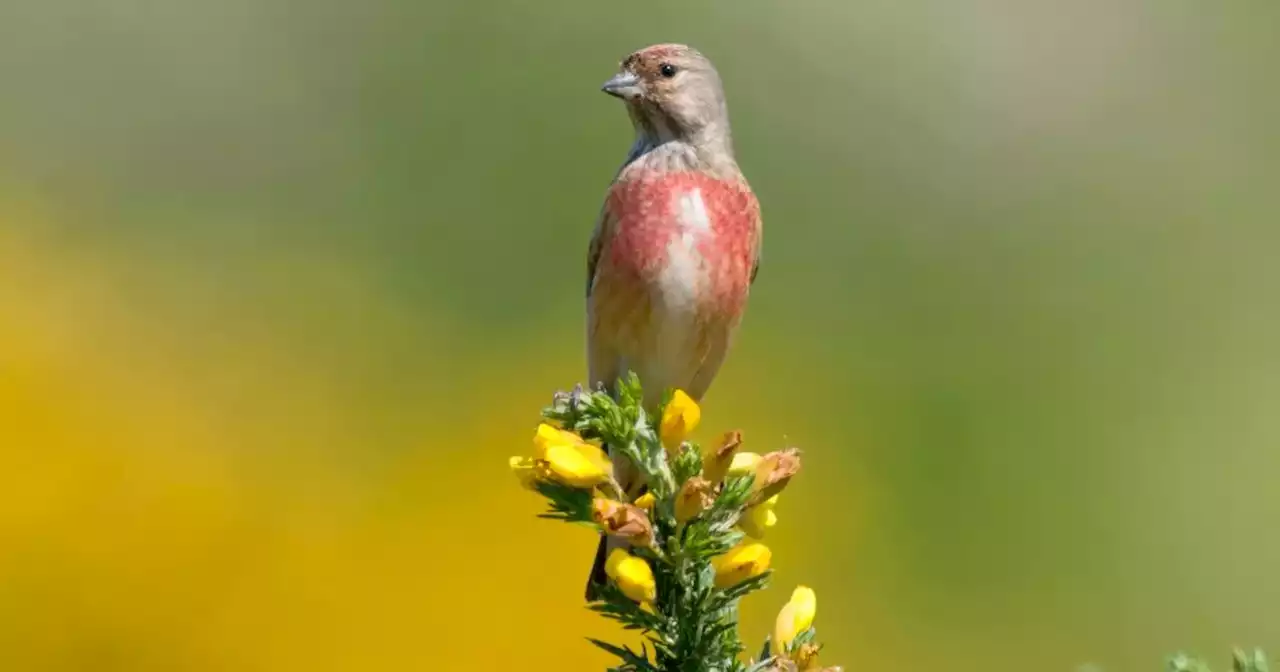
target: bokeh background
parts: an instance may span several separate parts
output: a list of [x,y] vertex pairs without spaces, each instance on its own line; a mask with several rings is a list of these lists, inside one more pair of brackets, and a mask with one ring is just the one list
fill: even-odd
[[702,439],[739,427],[755,450],[801,445],[808,467],[783,497],[774,533],[776,586],[745,604],[744,632],[757,643],[796,582],[818,590],[825,661],[851,669],[1152,670],[1180,647],[1223,659],[1232,644],[1280,646],[1280,517],[1278,240],[1280,11],[1274,2],[968,0],[545,2],[6,0],[0,4],[0,660],[3,670],[592,670],[611,660],[583,640],[618,634],[578,602],[595,541],[582,530],[533,518],[540,504],[508,475],[506,456],[526,452],[542,404],[583,377],[583,255],[602,192],[631,138],[623,110],[596,89],[628,51],[652,42],[690,41],[718,62],[729,93],[739,158],[764,204],[766,255],[740,342],[705,404]]

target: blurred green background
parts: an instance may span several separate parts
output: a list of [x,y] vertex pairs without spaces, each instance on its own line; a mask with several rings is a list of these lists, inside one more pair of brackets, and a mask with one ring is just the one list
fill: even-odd
[[1273,2],[942,0],[669,2],[623,5],[572,0],[542,2],[5,0],[0,6],[0,667],[7,670],[600,670],[609,660],[582,639],[618,635],[578,602],[595,541],[585,531],[534,519],[540,501],[515,486],[505,458],[527,452],[540,406],[582,377],[584,251],[604,188],[631,141],[623,109],[597,89],[628,51],[654,42],[688,41],[714,58],[726,82],[740,161],[764,205],[765,257],[738,345],[704,405],[703,440],[734,427],[760,452],[793,443],[806,449],[807,468],[782,499],[772,534],[776,586],[745,604],[745,633],[757,643],[796,582],[816,588],[825,662],[854,669],[1151,670],[1179,647],[1223,656],[1232,644],[1280,647],[1279,418],[1280,269],[1275,262],[1280,179],[1279,6]]

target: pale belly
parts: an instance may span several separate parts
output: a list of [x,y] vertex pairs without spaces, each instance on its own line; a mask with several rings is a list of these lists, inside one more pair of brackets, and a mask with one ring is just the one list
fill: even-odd
[[[597,268],[589,301],[588,357],[591,381],[609,386],[630,371],[640,376],[648,406],[653,407],[667,389],[678,388],[699,400],[717,373],[745,304],[750,274],[750,236],[735,228],[734,221],[748,223],[755,220],[738,215],[753,202],[744,193],[702,175],[669,175],[660,180],[640,180],[616,187],[609,208],[620,215],[615,236],[603,251],[604,261]],[[709,208],[703,190],[713,190],[718,208]],[[727,236],[741,244],[728,245],[716,236]]]
[[594,327],[591,339],[592,377],[620,376],[631,370],[639,376],[645,390],[645,404],[651,408],[659,402],[665,390],[678,387],[698,399],[703,394],[727,344],[728,331],[723,318],[709,300],[711,276],[708,266],[698,248],[698,232],[673,234],[667,245],[665,263],[643,277],[603,276],[593,293],[591,303]]

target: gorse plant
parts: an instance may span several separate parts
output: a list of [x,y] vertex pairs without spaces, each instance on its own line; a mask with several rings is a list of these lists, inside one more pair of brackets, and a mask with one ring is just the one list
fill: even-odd
[[[591,642],[619,658],[618,672],[748,672],[820,670],[813,623],[817,598],[809,587],[797,586],[777,617],[775,629],[754,658],[741,660],[746,648],[738,633],[738,601],[769,584],[772,553],[760,540],[777,519],[774,510],[779,494],[800,469],[800,451],[793,447],[761,455],[741,451],[741,434],[731,431],[706,452],[686,438],[700,422],[699,406],[679,389],[668,394],[658,410],[656,423],[643,409],[640,381],[633,375],[618,383],[615,395],[582,389],[556,394],[535,434],[533,457],[511,457],[510,465],[524,485],[546,497],[550,509],[541,516],[589,526],[613,540],[605,565],[608,581],[594,587],[591,609],[644,635],[640,650],[596,640]],[[631,498],[618,480],[621,473],[638,474],[645,490]]]
[[[640,650],[592,639],[593,643],[620,659],[614,672],[837,672],[838,667],[823,668],[816,662],[820,648],[813,625],[817,598],[810,588],[798,585],[777,615],[774,631],[755,656],[743,661],[745,646],[738,633],[738,604],[743,597],[768,586],[772,551],[760,541],[777,520],[774,509],[780,493],[801,467],[800,450],[789,448],[761,455],[742,451],[741,434],[730,431],[707,451],[686,439],[700,422],[701,408],[679,389],[667,394],[654,421],[643,408],[641,384],[634,375],[619,381],[616,396],[580,388],[556,394],[535,434],[533,457],[511,457],[510,466],[525,487],[544,496],[550,509],[540,516],[588,526],[615,541],[605,563],[606,582],[593,586],[591,609],[644,635]],[[1231,672],[1269,672],[1261,650],[1249,654],[1236,650]],[[1166,672],[1211,672],[1205,663],[1180,653],[1167,661]],[[638,476],[645,488],[631,496],[618,475]]]

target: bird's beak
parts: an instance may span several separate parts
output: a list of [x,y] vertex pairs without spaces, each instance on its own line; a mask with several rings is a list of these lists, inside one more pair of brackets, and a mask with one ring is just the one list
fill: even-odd
[[602,87],[602,91],[610,95],[627,100],[633,99],[641,95],[643,91],[640,80],[634,73],[624,70],[605,82]]

